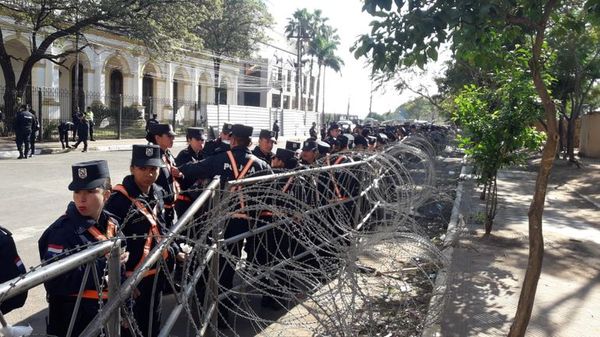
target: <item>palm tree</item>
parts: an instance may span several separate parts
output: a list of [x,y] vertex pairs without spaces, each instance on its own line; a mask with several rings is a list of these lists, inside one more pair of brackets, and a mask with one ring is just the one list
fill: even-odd
[[[325,78],[326,68],[330,68],[336,72],[341,72],[341,68],[344,64],[343,60],[332,52],[333,53],[330,53],[324,58],[323,63],[324,68],[323,71],[323,93],[325,93]],[[322,122],[324,120],[325,108],[325,96],[323,96]]]
[[311,43],[311,48],[318,63],[317,89],[316,102],[316,111],[319,111],[320,85],[322,67],[325,66],[331,67],[334,71],[339,72],[343,63],[342,59],[334,55],[340,43],[338,34],[336,34],[337,30],[328,25],[324,25],[320,28],[320,32]]

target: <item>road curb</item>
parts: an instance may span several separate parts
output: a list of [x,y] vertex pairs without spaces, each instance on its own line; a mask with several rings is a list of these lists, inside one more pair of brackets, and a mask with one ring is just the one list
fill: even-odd
[[443,308],[446,299],[448,284],[448,277],[449,269],[451,265],[454,251],[454,245],[458,238],[460,228],[459,224],[463,222],[463,216],[461,212],[461,206],[463,198],[464,186],[465,180],[471,178],[471,175],[466,173],[469,169],[466,163],[466,156],[463,160],[463,164],[459,178],[459,182],[456,189],[456,196],[454,200],[451,216],[443,243],[443,248],[442,253],[448,261],[448,265],[443,268],[438,272],[433,289],[433,295],[430,300],[426,317],[424,322],[425,327],[421,335],[423,337],[441,337],[441,325],[439,321],[441,313],[432,311],[432,308]]

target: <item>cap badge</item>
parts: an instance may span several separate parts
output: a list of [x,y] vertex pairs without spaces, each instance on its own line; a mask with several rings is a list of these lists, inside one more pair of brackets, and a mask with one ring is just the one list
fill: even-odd
[[155,151],[151,148],[146,148],[145,153],[147,157],[152,157],[154,152]]
[[84,179],[87,178],[87,168],[78,168],[78,176],[80,179]]

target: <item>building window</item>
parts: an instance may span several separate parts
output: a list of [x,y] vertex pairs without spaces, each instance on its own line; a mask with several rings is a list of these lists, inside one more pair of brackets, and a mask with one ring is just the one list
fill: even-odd
[[248,76],[257,77],[261,77],[261,73],[260,66],[249,64],[245,64],[245,66],[244,75]]
[[244,92],[244,105],[246,106],[250,106],[259,107],[260,105],[261,96],[260,93],[252,92]]
[[154,96],[154,79],[147,74],[143,78],[142,87],[143,105],[145,106],[145,110],[148,118],[150,118],[154,112],[153,96]]
[[123,93],[123,76],[120,70],[112,70],[110,77],[109,89],[110,95],[110,107],[114,110],[118,110],[121,104],[121,96]]
[[279,94],[272,94],[272,107],[277,108],[281,108],[281,95]]
[[286,91],[290,92],[291,90],[291,86],[292,72],[293,71],[289,70],[287,72],[286,90]]
[[215,102],[218,104],[224,105],[227,104],[227,89],[225,88],[216,88],[215,91]]

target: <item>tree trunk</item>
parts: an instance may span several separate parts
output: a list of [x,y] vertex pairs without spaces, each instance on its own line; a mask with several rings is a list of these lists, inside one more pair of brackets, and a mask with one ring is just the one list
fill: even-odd
[[319,107],[320,91],[320,84],[322,65],[320,61],[318,67],[317,85],[316,92],[315,106],[315,110],[318,114],[319,111]]
[[542,78],[540,56],[546,28],[550,14],[554,11],[557,4],[557,0],[549,0],[544,9],[543,16],[538,26],[534,43],[532,49],[532,57],[530,64],[534,85],[543,105],[547,126],[547,139],[542,152],[542,157],[537,176],[533,198],[528,212],[529,224],[529,253],[528,264],[519,299],[518,305],[513,323],[508,334],[509,337],[524,337],[530,320],[543,261],[544,249],[542,222],[547,186],[556,153],[558,141],[556,114],[556,108]]

